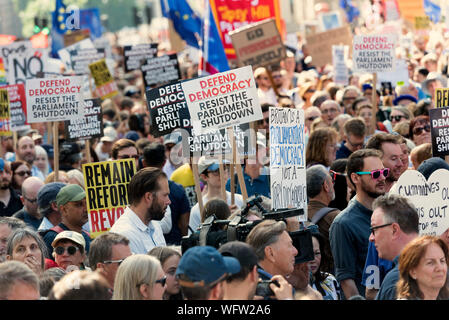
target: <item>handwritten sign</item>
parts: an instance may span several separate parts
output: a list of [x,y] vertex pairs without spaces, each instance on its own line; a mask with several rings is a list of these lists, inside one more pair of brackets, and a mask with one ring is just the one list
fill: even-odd
[[[306,169],[305,155],[304,112],[302,109],[282,108],[270,108],[269,112],[270,130],[270,164],[272,209],[297,208],[303,208],[306,212],[307,208]],[[302,221],[306,221],[307,213],[299,218]]]
[[355,72],[370,72],[368,73],[391,71],[395,65],[395,45],[396,39],[395,35],[390,34],[388,35],[358,35],[354,36],[353,55],[353,64]]
[[92,237],[95,237],[109,230],[124,212],[125,208],[129,204],[128,197],[128,185],[136,170],[134,159],[122,159],[124,160],[109,161],[84,164],[82,166],[85,184],[88,215],[90,228]]

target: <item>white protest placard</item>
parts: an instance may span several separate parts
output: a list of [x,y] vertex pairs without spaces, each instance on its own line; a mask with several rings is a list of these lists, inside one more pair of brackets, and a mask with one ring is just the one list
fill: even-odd
[[270,134],[270,185],[272,204],[272,209],[300,208],[304,209],[304,215],[300,216],[300,221],[305,221],[307,218],[307,198],[306,175],[306,166],[305,153],[306,149],[304,133],[304,111],[301,109],[285,108],[269,108]]
[[251,65],[244,67],[188,81],[182,83],[182,88],[186,98],[188,109],[190,113],[192,125],[195,131],[203,133],[210,129],[221,129],[240,124],[256,121],[263,118],[262,112],[259,101],[253,73]]
[[75,50],[88,49],[95,49],[95,47],[91,39],[87,38],[73,44],[57,51],[60,58],[65,65],[69,71],[72,67],[71,52]]
[[46,78],[36,79],[31,79],[26,81],[26,87],[27,119],[29,123],[63,121],[84,117],[84,101],[82,93],[83,77],[79,76],[71,77]]
[[8,68],[7,75],[8,83],[11,84],[24,83],[28,79],[36,78],[40,72],[50,72],[52,73],[59,72],[56,59],[51,59],[45,54],[45,50],[32,48],[25,51],[11,53],[8,58]]
[[382,82],[391,82],[393,87],[405,85],[405,86],[409,86],[409,79],[408,68],[406,60],[402,59],[396,59],[394,71],[380,72],[377,74],[377,86],[380,87]]
[[346,62],[348,56],[349,48],[348,46],[337,46],[332,46],[332,51],[334,71],[334,83],[342,85],[347,85],[349,81],[349,75],[348,68]]
[[2,46],[0,48],[0,55],[3,59],[5,69],[8,74],[9,60],[10,56],[24,55],[27,51],[32,49],[32,46],[31,41],[27,40],[28,41],[22,41],[14,42],[8,45]]
[[414,170],[408,170],[403,173],[397,182],[389,192],[407,197],[415,206],[417,210],[419,218],[419,235],[430,235],[439,236],[445,232],[449,227],[449,213],[448,209],[449,199],[449,170],[443,169],[439,169],[434,171],[427,181],[423,175],[418,171]]
[[394,70],[395,64],[395,56],[396,36],[392,34],[380,35],[358,35],[354,36],[353,45],[353,66],[354,72],[361,72],[374,73],[390,71]]

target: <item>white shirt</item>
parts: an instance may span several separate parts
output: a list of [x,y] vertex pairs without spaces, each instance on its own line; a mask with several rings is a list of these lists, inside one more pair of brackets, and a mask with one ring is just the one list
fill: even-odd
[[129,245],[133,254],[146,254],[153,248],[159,246],[166,246],[166,244],[160,224],[156,221],[152,221],[146,226],[139,217],[128,207],[127,207],[122,215],[114,224],[110,230],[110,232],[114,232],[123,235],[130,241]]
[[45,217],[44,217],[39,227],[38,226],[38,231],[45,231],[50,229],[54,227],[54,225]]
[[[190,228],[195,231],[197,230],[201,223],[201,214],[199,209],[199,205],[197,202],[192,208],[190,213],[189,224],[190,229],[189,227],[188,235],[192,234]],[[235,194],[235,203],[240,209],[243,205],[243,199],[241,195],[239,194]],[[226,192],[228,205],[231,205],[231,192],[227,191]],[[204,194],[203,199],[203,205],[205,205],[209,200],[208,196]]]
[[271,88],[267,91],[263,91],[262,89],[258,88],[257,91],[259,99],[260,104],[267,103],[275,105],[277,105],[277,97],[273,88]]

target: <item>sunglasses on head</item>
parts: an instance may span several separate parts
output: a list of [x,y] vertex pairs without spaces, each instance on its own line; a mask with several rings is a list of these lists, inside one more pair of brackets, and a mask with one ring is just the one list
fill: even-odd
[[374,170],[369,172],[364,172],[362,171],[356,172],[356,174],[361,175],[365,175],[370,174],[372,178],[372,179],[376,180],[380,178],[382,174],[385,178],[389,175],[390,170],[389,168],[385,168],[383,169]]
[[427,124],[423,127],[415,127],[413,130],[413,134],[416,135],[420,135],[424,132],[422,131],[430,132],[430,125]]
[[335,183],[337,176],[346,176],[346,174],[344,173],[337,172],[333,170],[329,170],[329,172],[331,176],[333,182]]
[[402,118],[406,118],[405,116],[401,115],[397,115],[395,116],[390,116],[390,119],[388,120],[392,121],[393,121],[393,120],[397,122],[401,121]]
[[65,253],[66,249],[69,255],[74,255],[79,249],[78,247],[74,246],[68,246],[67,248],[63,247],[64,246],[59,246],[55,248],[55,252],[56,254],[61,255]]

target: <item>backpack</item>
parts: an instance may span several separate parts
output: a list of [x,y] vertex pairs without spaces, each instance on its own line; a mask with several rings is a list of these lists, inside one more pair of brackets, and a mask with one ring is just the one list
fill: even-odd
[[317,211],[311,220],[312,223],[315,224],[316,224],[330,212],[336,210],[336,208],[326,207],[324,207]]

